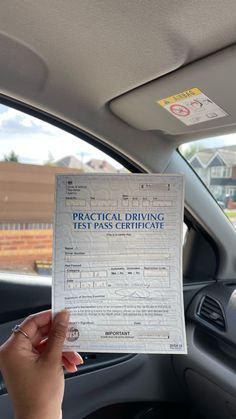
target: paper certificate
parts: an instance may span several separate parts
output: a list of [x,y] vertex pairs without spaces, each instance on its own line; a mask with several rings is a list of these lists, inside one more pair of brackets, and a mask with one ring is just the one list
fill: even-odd
[[56,176],[56,207],[54,237],[54,259],[52,305],[54,313],[66,308],[70,313],[70,324],[64,349],[91,352],[142,353],[186,353],[186,349],[182,281],[182,240],[183,218],[183,179],[182,175],[114,174],[68,174]]

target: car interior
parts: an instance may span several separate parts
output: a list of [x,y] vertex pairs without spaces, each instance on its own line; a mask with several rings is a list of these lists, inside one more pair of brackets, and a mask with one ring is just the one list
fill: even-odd
[[[212,150],[217,148],[218,138],[230,138],[231,144],[224,156],[230,154],[232,161],[236,151],[236,30],[236,2],[232,0],[86,0],[40,0],[11,0],[0,3],[0,105],[15,112],[20,112],[63,131],[65,138],[69,134],[91,145],[109,156],[131,173],[182,173],[185,180],[183,264],[183,284],[188,355],[83,353],[85,362],[75,374],[65,372],[65,393],[63,405],[63,419],[138,419],[167,418],[175,416],[191,419],[230,419],[236,416],[236,213],[219,204],[226,199],[226,193],[215,196],[193,164],[201,158],[206,171],[206,153],[196,146],[206,139]],[[2,266],[17,259],[17,253],[6,254],[0,244],[0,343],[5,341],[14,325],[21,322],[27,315],[51,308],[51,277],[15,271]],[[17,188],[17,178],[11,165],[7,183],[0,161],[0,236],[15,223],[10,213],[11,192]],[[215,108],[202,119],[184,122],[185,115],[180,113],[182,93],[198,89]],[[0,416],[9,419],[13,417],[13,410],[3,379],[0,374]],[[221,184],[236,197],[236,159],[230,167],[233,177]],[[40,193],[45,194],[42,207],[37,207],[37,220],[33,219],[28,222],[44,222],[44,213],[49,201],[43,188]],[[160,104],[165,98],[179,99],[179,108],[171,112],[168,103]],[[0,111],[0,151],[6,123]],[[28,204],[34,204],[36,190],[25,191]],[[187,158],[182,149],[190,144],[196,153]],[[73,154],[68,141],[68,155]],[[51,193],[50,209],[54,203]],[[44,180],[45,190],[50,187]],[[232,208],[236,208],[232,197]]]

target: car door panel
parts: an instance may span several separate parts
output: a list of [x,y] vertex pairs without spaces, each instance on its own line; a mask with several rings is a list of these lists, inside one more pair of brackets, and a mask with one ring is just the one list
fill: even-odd
[[[186,313],[188,348],[188,357],[173,357],[175,371],[185,387],[192,400],[205,415],[210,419],[230,419],[235,417],[236,407],[236,384],[235,380],[236,366],[236,343],[235,322],[236,316],[235,303],[236,283],[235,279],[230,281],[219,281],[211,286],[205,287],[195,295]],[[199,401],[199,388],[201,388],[203,395]]]
[[[95,359],[87,358],[84,353],[85,364],[79,368],[78,374],[65,374],[65,393],[63,405],[65,413],[64,418],[69,419],[81,419],[102,407],[120,403],[137,402],[182,402],[184,399],[172,369],[171,357],[167,355],[154,355],[140,354],[136,355],[118,354],[101,354],[101,360],[97,354]],[[12,408],[2,377],[0,377],[0,412],[4,412],[4,418],[8,419],[12,418]],[[3,342],[10,334],[15,322],[11,321],[0,325],[0,330],[1,342]],[[15,319],[19,323],[24,319]]]
[[[129,354],[110,354],[82,353],[85,364],[79,368],[78,372],[74,374],[65,373],[66,381],[64,403],[65,419],[81,419],[103,407],[125,403],[151,403],[165,403],[183,402],[185,399],[173,370],[171,356],[167,355]],[[50,295],[51,289],[50,280],[45,278],[37,279],[38,283],[34,285],[29,278],[20,278],[19,282],[6,280],[1,282],[0,304],[1,310],[0,337],[0,344],[8,338],[14,325],[23,321],[25,315],[50,307]],[[4,419],[12,419],[12,409],[2,377],[0,381],[0,411],[4,413]],[[186,287],[185,303],[187,306],[198,290],[203,287],[202,283]]]
[[23,317],[25,317],[30,314],[50,308],[51,304],[51,279],[47,278],[41,278],[36,276],[1,273],[0,282],[0,324]]

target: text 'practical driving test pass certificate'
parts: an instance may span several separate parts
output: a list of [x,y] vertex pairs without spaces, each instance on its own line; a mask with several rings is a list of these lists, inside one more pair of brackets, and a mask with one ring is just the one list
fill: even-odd
[[183,301],[182,278],[183,185],[182,175],[104,174],[66,174],[56,176],[56,207],[54,237],[54,259],[52,305],[54,313],[66,308],[70,313],[70,323],[64,349],[91,352],[150,353],[186,353],[186,344]]

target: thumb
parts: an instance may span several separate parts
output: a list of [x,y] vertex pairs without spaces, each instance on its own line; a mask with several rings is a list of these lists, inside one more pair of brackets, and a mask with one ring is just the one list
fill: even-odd
[[47,346],[44,353],[44,358],[46,358],[54,361],[55,362],[61,362],[61,359],[64,342],[66,335],[68,327],[69,319],[69,312],[66,310],[64,310],[58,313],[57,313],[52,323],[52,326],[48,337]]

